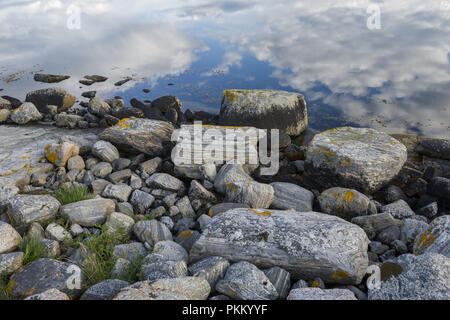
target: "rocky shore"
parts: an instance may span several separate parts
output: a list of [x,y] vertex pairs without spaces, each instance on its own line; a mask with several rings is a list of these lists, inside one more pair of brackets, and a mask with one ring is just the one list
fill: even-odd
[[[102,100],[94,91],[82,93],[88,101],[75,106],[77,98],[59,87],[29,92],[24,102],[6,95],[0,100],[0,299],[55,300],[225,300],[232,299],[255,300],[387,300],[408,299],[421,300],[450,300],[450,140],[386,133],[367,128],[341,127],[304,137],[308,122],[306,101],[300,94],[281,91],[259,90],[225,90],[219,115],[183,110],[182,102],[174,96],[166,96],[147,103],[132,98],[129,107],[121,97]],[[196,119],[209,128],[252,128],[280,130],[278,173],[268,176],[261,173],[266,164],[244,165],[229,159],[223,165],[206,161],[190,166],[175,164],[170,155],[178,143],[171,138],[181,127],[189,130]],[[58,78],[40,75],[38,80],[51,83],[65,80]],[[91,75],[86,81],[107,81]],[[373,276],[381,281],[370,285]],[[262,141],[248,141],[255,146]]]

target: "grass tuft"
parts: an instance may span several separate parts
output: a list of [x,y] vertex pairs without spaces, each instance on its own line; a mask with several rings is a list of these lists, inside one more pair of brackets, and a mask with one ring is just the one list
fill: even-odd
[[4,276],[1,276],[0,279],[0,301],[7,300],[13,300],[13,298],[9,292],[8,289],[8,285],[9,281],[8,277]]
[[26,238],[22,239],[19,248],[24,254],[23,265],[26,265],[32,262],[41,258],[44,258],[46,255],[46,248],[45,244],[41,239],[34,237],[30,238]]
[[82,186],[65,186],[58,188],[55,192],[55,196],[57,200],[62,204],[60,205],[65,205],[76,202],[91,199],[93,196],[91,192],[89,190],[88,186],[84,185]]

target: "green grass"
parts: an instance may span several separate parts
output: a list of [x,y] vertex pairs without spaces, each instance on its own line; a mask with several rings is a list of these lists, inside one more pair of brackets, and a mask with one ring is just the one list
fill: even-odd
[[129,233],[123,230],[120,230],[112,234],[107,232],[107,227],[103,225],[101,234],[97,236],[92,236],[85,241],[85,245],[89,251],[89,255],[86,260],[82,269],[86,277],[85,286],[89,287],[105,280],[110,279],[111,273],[114,267],[115,263],[114,255],[113,254],[115,245],[125,243],[129,237]]
[[58,188],[55,192],[55,196],[57,200],[62,204],[60,205],[64,205],[80,201],[91,199],[93,196],[91,192],[89,190],[88,186],[84,185],[83,186],[69,187],[65,186]]
[[8,291],[8,285],[9,281],[8,277],[4,276],[0,277],[0,301],[5,300],[13,300],[13,298],[9,292]]
[[38,259],[43,258],[46,256],[45,248],[46,248],[45,244],[38,238],[34,237],[30,238],[26,238],[22,239],[20,245],[19,244],[19,249],[24,252],[23,266],[24,265],[26,265]]

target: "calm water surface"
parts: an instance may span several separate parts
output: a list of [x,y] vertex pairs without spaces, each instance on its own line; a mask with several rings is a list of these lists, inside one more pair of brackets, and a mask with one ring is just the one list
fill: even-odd
[[[100,97],[107,98],[119,95],[128,100],[134,97],[143,100],[169,94],[178,96],[186,109],[219,112],[221,90],[231,88],[262,89],[279,89],[302,92],[307,98],[311,128],[322,130],[341,125],[369,126],[387,131],[414,133],[438,137],[450,137],[450,0],[409,0],[375,1],[363,0],[331,1],[309,0],[301,1],[281,0],[276,2],[267,0],[76,0],[0,0],[0,90],[0,94],[24,99],[27,92],[55,85],[33,82],[33,74],[37,72],[72,75],[71,79],[57,84],[79,97],[83,91],[96,90]],[[371,30],[367,27],[368,7],[374,3],[380,8],[381,28]],[[86,74],[108,75],[109,81],[86,87],[77,82]],[[73,16],[66,11],[75,5],[81,12],[79,29],[69,29],[66,22]],[[119,88],[113,83],[127,77],[134,79]],[[144,87],[152,90],[147,94],[143,92]]]

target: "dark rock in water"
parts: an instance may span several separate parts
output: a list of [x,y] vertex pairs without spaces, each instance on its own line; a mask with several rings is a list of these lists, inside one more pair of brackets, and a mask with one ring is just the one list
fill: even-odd
[[119,98],[115,98],[113,99],[106,99],[105,102],[113,109],[121,109],[125,107],[125,103],[123,99]]
[[13,97],[12,97],[5,95],[3,96],[2,97],[2,98],[10,102],[12,108],[15,109],[19,107],[22,103],[20,100]]
[[108,80],[108,78],[103,76],[95,75],[88,75],[83,78],[90,80],[94,82],[104,82]]
[[164,117],[164,116],[159,109],[151,107],[149,107],[144,110],[145,117],[150,119],[162,121],[168,121],[166,117]]
[[180,100],[177,97],[173,96],[164,96],[157,99],[152,102],[152,107],[159,109],[162,113],[164,113],[168,112],[170,108],[173,108],[179,112],[182,112],[182,104]]
[[144,116],[144,112],[140,109],[136,108],[132,107],[134,108],[127,108],[115,109],[112,111],[112,115],[117,118],[119,119],[130,118],[134,117],[137,118],[143,118]]
[[132,98],[130,101],[130,103],[133,107],[143,110],[143,111],[148,108],[148,105],[145,104],[139,100],[135,98]]
[[85,108],[88,108],[89,107],[89,103],[84,101],[83,101],[79,103],[79,105]]
[[124,79],[119,81],[114,84],[116,86],[121,86],[126,83],[130,81],[131,80],[133,79],[129,77],[128,77]]
[[38,82],[51,83],[58,83],[62,81],[66,80],[70,78],[70,76],[59,75],[45,74],[35,74],[34,76],[34,80]]
[[78,82],[84,85],[89,86],[95,83],[95,81],[89,80],[81,80]]
[[420,140],[416,150],[420,154],[421,154],[440,159],[450,160],[450,140],[438,139],[423,139],[425,140]]
[[148,89],[143,89],[144,94],[145,93],[148,93],[152,90]]
[[111,115],[106,114],[105,116],[104,114],[104,119],[106,122],[108,126],[113,126],[117,124],[117,123],[121,120]]
[[32,102],[37,108],[41,113],[48,113],[47,105],[54,105],[58,107],[58,112],[64,111],[68,109],[74,105],[76,101],[76,97],[70,94],[65,90],[61,88],[48,88],[34,91],[27,94],[26,98],[26,102]]
[[96,95],[96,91],[86,91],[88,92],[84,92],[83,91],[82,96],[86,98],[90,98],[90,99],[95,97]]
[[174,124],[176,124],[178,120],[178,115],[177,111],[173,108],[170,108],[168,112],[165,114],[165,118],[170,122]]

